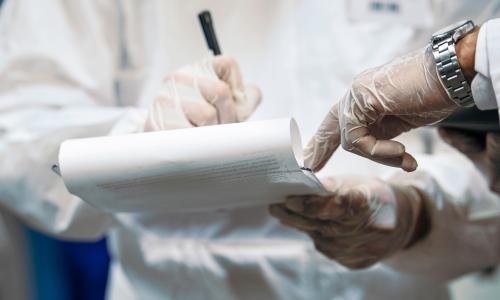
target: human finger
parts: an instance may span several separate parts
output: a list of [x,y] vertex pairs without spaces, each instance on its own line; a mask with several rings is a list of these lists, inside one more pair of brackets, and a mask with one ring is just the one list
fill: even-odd
[[316,172],[322,169],[339,146],[341,138],[340,137],[340,130],[338,118],[338,103],[331,108],[318,129],[312,138],[308,143],[304,150],[304,165]]
[[269,211],[271,215],[279,220],[283,224],[306,232],[313,231],[318,229],[318,224],[313,221],[290,211],[282,204],[274,204],[269,206]]

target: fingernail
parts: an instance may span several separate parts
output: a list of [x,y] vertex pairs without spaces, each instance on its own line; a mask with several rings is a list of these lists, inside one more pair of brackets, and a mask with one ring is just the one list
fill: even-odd
[[403,160],[402,165],[402,169],[408,172],[411,172],[416,170],[418,166],[417,162],[414,160]]
[[304,198],[302,197],[291,197],[287,199],[285,204],[286,208],[294,212],[298,213],[302,213],[304,210]]

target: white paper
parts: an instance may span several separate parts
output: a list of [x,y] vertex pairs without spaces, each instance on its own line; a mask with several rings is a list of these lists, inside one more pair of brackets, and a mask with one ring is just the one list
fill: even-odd
[[311,172],[301,169],[303,162],[300,135],[294,119],[280,119],[267,121],[238,123],[167,131],[103,137],[67,140],[60,146],[59,161],[60,171],[68,190],[99,209],[115,212],[184,211],[209,210],[283,202],[287,195],[315,194],[325,194],[321,184]]

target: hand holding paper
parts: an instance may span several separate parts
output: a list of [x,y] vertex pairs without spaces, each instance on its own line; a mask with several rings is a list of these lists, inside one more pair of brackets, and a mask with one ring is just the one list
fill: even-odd
[[284,224],[305,232],[310,235],[318,251],[343,265],[353,269],[366,268],[380,261],[409,246],[423,237],[426,233],[428,223],[421,217],[424,204],[424,194],[414,186],[401,184],[401,178],[395,178],[387,182],[376,178],[354,177],[345,178],[328,178],[323,181],[324,185],[332,194],[325,196],[304,196],[290,197],[285,204],[277,204],[270,206],[270,213],[277,218]]

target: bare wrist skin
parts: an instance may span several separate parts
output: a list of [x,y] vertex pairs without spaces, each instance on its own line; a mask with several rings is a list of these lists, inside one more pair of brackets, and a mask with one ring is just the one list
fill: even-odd
[[476,74],[474,66],[475,60],[475,56],[477,40],[480,27],[476,26],[473,31],[466,35],[456,43],[456,53],[459,64],[463,72],[465,77],[469,84],[473,81],[472,80]]

